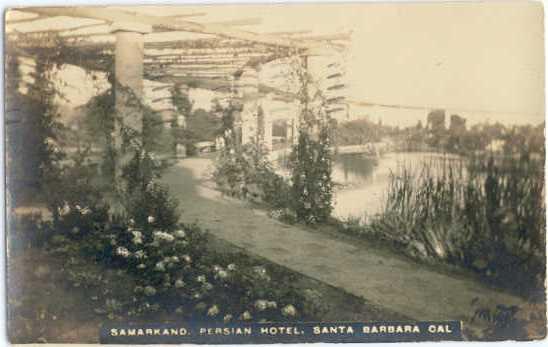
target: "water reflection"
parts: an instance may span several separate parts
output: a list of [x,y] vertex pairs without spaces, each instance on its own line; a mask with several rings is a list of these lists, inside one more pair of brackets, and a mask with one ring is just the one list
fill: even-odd
[[332,177],[336,185],[333,215],[338,218],[359,217],[370,216],[382,211],[385,201],[385,196],[390,180],[390,172],[396,172],[404,166],[414,171],[420,170],[425,163],[431,163],[442,156],[435,153],[406,153],[389,153],[380,158],[370,157],[359,154],[342,154],[335,157],[333,168]]
[[334,163],[334,178],[338,183],[340,180],[339,173],[342,173],[342,183],[349,185],[364,184],[371,180],[373,176],[375,168],[378,164],[378,159],[360,154],[344,154],[336,156]]

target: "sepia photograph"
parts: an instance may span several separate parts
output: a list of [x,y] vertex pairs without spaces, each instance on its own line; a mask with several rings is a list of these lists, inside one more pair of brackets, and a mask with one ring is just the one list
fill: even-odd
[[4,11],[4,59],[5,197],[7,329],[9,343],[206,344],[329,343],[537,340],[546,338],[545,75],[543,4],[525,1],[440,3],[311,3],[106,6],[13,7]]

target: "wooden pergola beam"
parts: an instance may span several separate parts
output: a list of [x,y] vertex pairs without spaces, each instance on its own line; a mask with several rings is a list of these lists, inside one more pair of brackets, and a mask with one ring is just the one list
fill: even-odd
[[265,33],[270,35],[285,36],[293,36],[295,35],[308,34],[312,32],[309,30],[299,30],[297,31],[281,31],[271,32]]
[[187,39],[181,40],[174,40],[158,42],[145,42],[150,49],[173,49],[196,50],[201,50],[205,51],[209,50],[226,49],[247,49],[252,48],[256,50],[288,49],[285,47],[277,47],[273,48],[272,46],[264,45],[259,45],[252,42],[222,38],[211,38],[207,39],[195,39],[191,40]]
[[[103,26],[107,24],[103,22],[101,23],[96,23],[88,24],[76,27],[69,28],[49,29],[43,30],[45,29],[29,30],[23,31],[19,31],[17,32],[26,35],[30,35],[51,34],[58,33],[61,37],[65,37],[61,35],[66,32],[67,33],[68,33],[79,30],[97,26]],[[41,17],[43,19],[47,17]]]
[[193,69],[213,69],[217,68],[220,69],[224,69],[230,67],[239,67],[244,65],[245,61],[239,63],[231,62],[200,62],[199,64],[193,63],[188,64],[176,63],[154,62],[149,61],[145,61],[146,66],[149,66],[153,69],[155,65],[159,65],[163,68],[172,68]]
[[232,54],[223,53],[221,54],[187,54],[184,52],[177,53],[155,54],[151,54],[147,53],[145,47],[145,57],[147,58],[154,59],[158,58],[160,59],[164,58],[169,59],[170,57],[177,58],[181,60],[195,61],[202,60],[218,60],[231,59],[243,59],[266,55],[271,53],[269,52],[244,53],[236,54],[238,53]]
[[168,85],[157,86],[155,87],[151,87],[152,91],[158,91],[166,89],[173,88],[173,85],[172,84],[168,84]]
[[215,64],[224,65],[231,64],[244,63],[253,58],[254,57],[234,58],[222,58],[214,59],[216,58],[196,59],[182,59],[174,57],[175,58],[152,58],[146,57],[144,61],[149,63],[170,64],[187,65],[198,64],[211,65]]
[[30,18],[12,19],[11,20],[7,18],[5,23],[9,25],[14,24],[18,24],[31,22],[42,19],[46,18],[45,16],[37,15],[37,16]]
[[126,12],[104,7],[44,7],[40,8],[36,7],[24,8],[24,12],[36,13],[40,15],[53,16],[62,16],[87,18],[115,22],[137,23],[150,25],[155,28],[215,35],[221,37],[232,38],[251,42],[255,42],[274,46],[287,47],[299,50],[305,50],[316,47],[317,45],[290,39],[274,35],[261,34],[235,29],[231,25],[215,24],[205,24],[170,18],[151,16],[142,14]]
[[257,25],[262,23],[262,19],[260,18],[246,18],[248,19],[233,20],[221,21],[217,22],[213,22],[205,23],[209,25],[213,24],[216,25],[237,26]]
[[299,40],[316,41],[347,41],[351,40],[351,33],[337,33],[335,34],[319,35],[299,36],[298,38]]

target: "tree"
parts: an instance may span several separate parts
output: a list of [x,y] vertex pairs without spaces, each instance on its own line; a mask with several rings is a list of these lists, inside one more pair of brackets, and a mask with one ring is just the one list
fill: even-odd
[[466,131],[466,119],[457,115],[451,115],[450,122],[450,126],[448,132],[448,137],[446,147],[447,152],[462,152],[464,148],[464,138]]
[[428,113],[427,118],[428,140],[428,144],[434,148],[439,149],[443,146],[445,138],[446,133],[445,124],[445,110],[437,109],[432,111]]

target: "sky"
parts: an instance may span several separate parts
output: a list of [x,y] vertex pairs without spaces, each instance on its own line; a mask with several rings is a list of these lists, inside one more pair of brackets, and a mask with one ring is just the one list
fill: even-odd
[[[156,15],[172,15],[178,13],[206,12],[207,16],[188,19],[203,22],[210,22],[246,18],[263,18],[261,24],[241,28],[257,32],[309,30],[314,34],[351,32],[352,41],[346,57],[346,95],[349,100],[429,108],[444,108],[471,118],[471,122],[486,120],[514,123],[527,122],[538,124],[544,120],[544,81],[543,12],[540,4],[525,2],[480,3],[466,3],[360,4],[284,5],[200,6],[172,8],[160,7],[147,7],[138,11]],[[368,115],[373,119],[382,118],[385,124],[413,124],[420,119],[424,121],[426,111],[351,106],[351,112],[354,117]],[[86,99],[88,86],[81,78],[69,75],[69,84],[75,84],[74,100]],[[209,97],[196,94],[197,102],[206,105]]]

